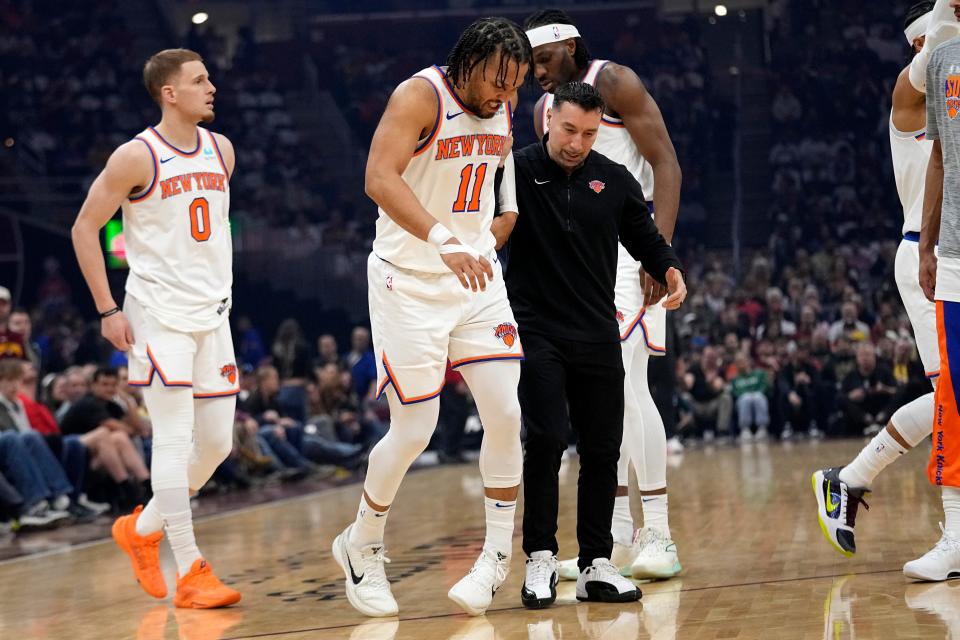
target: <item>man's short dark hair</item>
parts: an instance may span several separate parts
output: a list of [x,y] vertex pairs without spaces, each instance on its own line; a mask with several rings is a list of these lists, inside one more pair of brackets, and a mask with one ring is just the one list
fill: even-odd
[[571,103],[580,107],[585,111],[603,110],[604,106],[604,102],[598,90],[593,85],[578,81],[573,81],[559,86],[554,92],[553,109],[556,110],[564,103]]
[[102,378],[110,377],[115,378],[119,377],[118,369],[116,367],[102,366],[96,369],[92,378],[92,382],[96,383]]

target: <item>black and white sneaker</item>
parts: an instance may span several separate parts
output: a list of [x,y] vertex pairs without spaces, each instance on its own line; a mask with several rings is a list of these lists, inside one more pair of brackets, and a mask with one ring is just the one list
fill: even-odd
[[532,553],[526,563],[526,576],[521,592],[521,599],[524,606],[531,609],[540,609],[551,605],[556,599],[556,586],[559,580],[559,563],[555,555],[550,551],[539,551]]
[[605,602],[612,603],[635,602],[641,598],[642,594],[640,590],[634,583],[620,575],[619,569],[607,558],[595,558],[590,566],[586,567],[581,573],[577,581],[576,592],[576,599],[582,601]]
[[854,530],[857,511],[860,504],[869,509],[864,497],[870,493],[868,489],[851,487],[840,480],[839,475],[842,466],[815,471],[812,477],[812,486],[818,505],[818,518],[822,532],[832,546],[845,556],[852,557],[856,551]]

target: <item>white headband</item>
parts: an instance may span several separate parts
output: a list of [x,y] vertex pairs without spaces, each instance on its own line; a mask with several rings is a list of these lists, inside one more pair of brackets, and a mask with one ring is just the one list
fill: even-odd
[[575,26],[567,24],[552,24],[542,26],[526,31],[526,34],[530,42],[532,49],[545,44],[562,41],[571,38],[575,38],[581,36]]
[[931,12],[923,15],[910,24],[904,31],[908,44],[912,45],[914,40],[919,37],[925,35],[928,26],[931,18]]

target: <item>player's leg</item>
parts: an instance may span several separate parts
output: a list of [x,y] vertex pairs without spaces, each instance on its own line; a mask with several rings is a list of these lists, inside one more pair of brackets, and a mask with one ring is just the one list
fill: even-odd
[[224,322],[221,326],[199,337],[194,376],[194,431],[188,466],[188,482],[192,492],[199,491],[218,467],[229,455],[233,447],[233,437],[236,408],[236,395],[239,391],[239,371],[236,365],[229,322]]
[[479,465],[485,493],[484,503],[486,526],[486,537],[481,554],[470,573],[456,584],[449,592],[450,597],[472,615],[481,615],[489,607],[493,596],[506,579],[510,565],[517,499],[523,466],[523,456],[520,435],[520,409],[517,392],[520,375],[520,364],[518,360],[501,360],[469,365],[459,368],[475,400],[483,429]]
[[927,469],[928,477],[931,483],[942,488],[944,519],[942,537],[932,549],[920,558],[904,564],[903,572],[908,577],[919,580],[939,581],[960,576],[960,414],[958,410],[957,386],[960,381],[960,302],[936,300],[937,324],[941,362],[940,377],[936,387],[934,412],[936,417],[933,423],[933,447]]
[[453,367],[461,373],[475,400],[483,429],[479,466],[485,490],[486,537],[483,549],[472,570],[449,591],[448,596],[473,616],[484,613],[507,576],[512,555],[512,540],[518,491],[523,469],[523,456],[520,438],[520,409],[518,391],[523,353],[499,264],[495,262],[495,276],[486,290],[475,295],[463,321],[450,332],[449,357]]
[[[670,532],[668,513],[669,507],[666,476],[667,441],[663,420],[651,394],[645,374],[642,383],[635,385],[634,390],[639,402],[643,427],[641,434],[643,455],[635,465],[644,519],[643,529],[638,534],[636,543],[637,553],[630,571],[634,577],[647,578],[667,578],[677,575],[681,570],[676,547]],[[650,359],[650,350],[640,348],[634,370],[646,372]]]
[[[858,506],[881,471],[928,436],[933,428],[934,394],[929,393],[899,408],[886,426],[846,466],[821,469],[813,474],[812,484],[818,505],[818,518],[823,532],[830,543],[842,553],[849,556],[855,553],[855,520]],[[937,322],[935,306],[927,300],[919,286],[917,276],[919,261],[916,242],[902,241],[898,250],[895,262],[895,271],[898,288],[912,325],[918,348],[926,373],[935,386],[941,367],[941,358],[937,336]]]
[[373,617],[397,615],[398,608],[385,574],[384,533],[390,507],[411,464],[427,446],[436,427],[439,413],[439,394],[443,385],[449,335],[459,318],[449,310],[459,308],[460,300],[451,300],[459,288],[455,276],[430,276],[396,269],[373,254],[368,258],[368,290],[373,342],[377,361],[379,391],[387,394],[391,418],[390,429],[370,452],[367,472],[356,518],[333,542],[333,554],[344,573],[347,600],[360,612]]

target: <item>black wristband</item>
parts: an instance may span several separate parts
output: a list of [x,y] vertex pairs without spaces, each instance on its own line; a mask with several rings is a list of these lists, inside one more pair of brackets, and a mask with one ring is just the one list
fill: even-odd
[[118,306],[99,314],[100,318],[104,319],[120,312],[122,310]]

